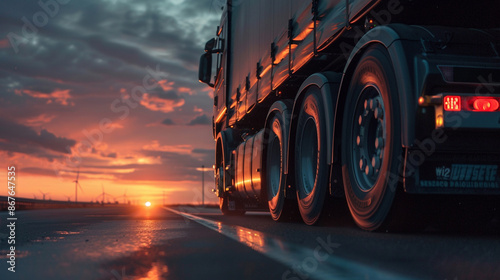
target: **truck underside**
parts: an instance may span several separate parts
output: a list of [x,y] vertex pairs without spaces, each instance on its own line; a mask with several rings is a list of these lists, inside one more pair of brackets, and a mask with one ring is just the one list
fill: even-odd
[[[269,210],[274,220],[283,220],[299,213],[305,223],[311,225],[317,222],[331,202],[331,197],[345,199],[355,223],[365,230],[375,230],[386,224],[395,202],[403,195],[480,195],[497,198],[500,193],[500,178],[498,172],[500,161],[500,23],[495,11],[495,1],[438,1],[394,0],[380,1],[358,0],[280,0],[234,1],[227,2],[215,39],[208,42],[200,63],[200,80],[214,86],[214,138],[216,142],[215,182],[222,212],[226,214],[242,214],[248,210]],[[216,55],[216,80],[211,84],[212,55]]]

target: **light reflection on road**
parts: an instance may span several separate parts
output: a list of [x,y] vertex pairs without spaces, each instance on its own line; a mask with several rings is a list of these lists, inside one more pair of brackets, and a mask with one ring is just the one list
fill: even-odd
[[167,210],[182,216],[186,218],[191,219],[207,227],[231,238],[236,240],[257,251],[263,253],[267,253],[275,247],[284,248],[284,245],[281,240],[277,239],[265,234],[262,232],[243,227],[238,226],[226,225],[220,222],[206,219],[187,213],[182,212],[169,208],[164,208]]
[[151,271],[150,269],[145,277],[138,278],[138,280],[160,280],[165,279],[162,277],[168,273],[168,266],[160,262],[156,262],[152,264],[152,266]]
[[263,236],[260,232],[254,231],[249,229],[236,226],[236,232],[240,242],[241,242],[255,250],[257,250],[257,248],[264,248],[265,245]]
[[112,215],[113,212],[105,212],[101,215],[84,215],[93,219],[98,219],[97,223],[88,223],[75,230],[60,230],[56,228],[44,236],[39,236],[30,240],[16,252],[16,257],[22,260],[23,267],[30,267],[15,273],[23,279],[134,279],[152,280],[163,279],[169,272],[169,266],[158,260],[165,256],[164,251],[158,249],[158,245],[170,240],[185,237],[187,224],[182,220],[169,220],[164,218],[164,211],[160,209],[150,209],[146,211],[138,211],[132,212],[128,215]]
[[[400,280],[413,278],[378,269],[380,268],[365,265],[335,256],[331,244],[335,248],[341,245],[334,243],[327,243],[321,238],[322,243],[314,249],[293,243],[285,242],[278,238],[262,232],[243,227],[226,224],[208,219],[188,213],[182,212],[169,208],[164,208],[167,210],[191,220],[220,233],[245,245],[289,267],[295,267],[299,264],[303,264],[307,261],[315,260],[315,269],[310,270],[311,278],[322,279],[367,279],[371,276],[375,279],[396,279]],[[322,244],[326,244],[331,253],[327,251],[327,259],[320,260],[324,263],[320,266],[319,261],[312,258],[317,256],[318,248],[322,248]],[[283,274],[282,279],[299,279],[288,274]],[[302,276],[300,279],[307,279]],[[329,240],[328,236],[325,240]]]

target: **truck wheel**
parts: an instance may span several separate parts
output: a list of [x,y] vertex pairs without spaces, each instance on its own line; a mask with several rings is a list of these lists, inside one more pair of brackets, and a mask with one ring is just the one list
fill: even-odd
[[282,114],[277,113],[270,121],[269,132],[266,145],[266,156],[264,182],[266,186],[269,210],[274,221],[282,221],[291,219],[293,210],[290,201],[287,201],[284,194],[286,186],[283,161],[285,157],[284,143],[285,139],[284,133],[285,129],[284,125],[285,125]]
[[402,156],[400,114],[395,75],[389,55],[384,47],[378,45],[368,49],[359,62],[352,77],[347,94],[343,122],[342,149],[342,172],[346,197],[351,214],[357,225],[363,229],[371,231],[380,227],[386,218],[393,203],[398,182],[400,167],[402,163],[398,156]]
[[303,100],[297,123],[295,146],[295,180],[297,192],[297,198],[300,213],[304,222],[309,225],[315,224],[321,216],[326,195],[328,180],[328,169],[326,157],[326,147],[327,143],[325,117],[324,107],[321,103],[320,90],[316,87],[309,87]]

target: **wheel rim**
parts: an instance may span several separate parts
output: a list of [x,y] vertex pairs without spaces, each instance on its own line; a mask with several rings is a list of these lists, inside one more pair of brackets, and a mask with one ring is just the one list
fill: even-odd
[[276,196],[279,191],[279,186],[281,178],[281,147],[280,142],[278,137],[275,137],[271,142],[269,146],[270,152],[269,151],[268,170],[268,179],[270,186],[271,194],[271,198]]
[[363,90],[357,102],[354,117],[353,131],[352,138],[353,151],[351,155],[352,159],[354,175],[362,191],[368,191],[372,189],[381,174],[380,170],[384,159],[383,157],[387,133],[384,118],[385,114],[385,110],[380,91],[375,85],[367,85]]
[[316,177],[317,169],[318,145],[318,141],[316,125],[313,118],[309,118],[306,122],[303,129],[301,137],[302,141],[300,146],[301,156],[299,160],[302,182],[303,190],[305,195],[309,195],[313,190]]

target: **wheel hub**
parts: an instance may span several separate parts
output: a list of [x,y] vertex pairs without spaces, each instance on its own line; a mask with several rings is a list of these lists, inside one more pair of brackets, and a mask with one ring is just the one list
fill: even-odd
[[268,179],[271,193],[271,197],[275,197],[279,191],[279,187],[281,179],[281,148],[279,139],[276,136],[272,141],[269,146],[270,152],[268,162]]
[[375,86],[371,85],[364,88],[357,103],[354,119],[355,119],[354,128],[352,137],[353,145],[353,150],[352,157],[354,163],[358,162],[357,167],[353,170],[363,190],[367,191],[371,189],[377,180],[380,174],[380,169],[383,162],[383,157],[385,145],[386,133],[386,127],[384,119],[385,110],[382,98],[378,89]]
[[305,127],[302,134],[301,151],[301,156],[299,160],[300,167],[301,172],[302,184],[304,188],[305,195],[309,195],[313,191],[314,187],[317,170],[318,148],[318,139],[316,125],[313,119],[309,118],[306,122]]

